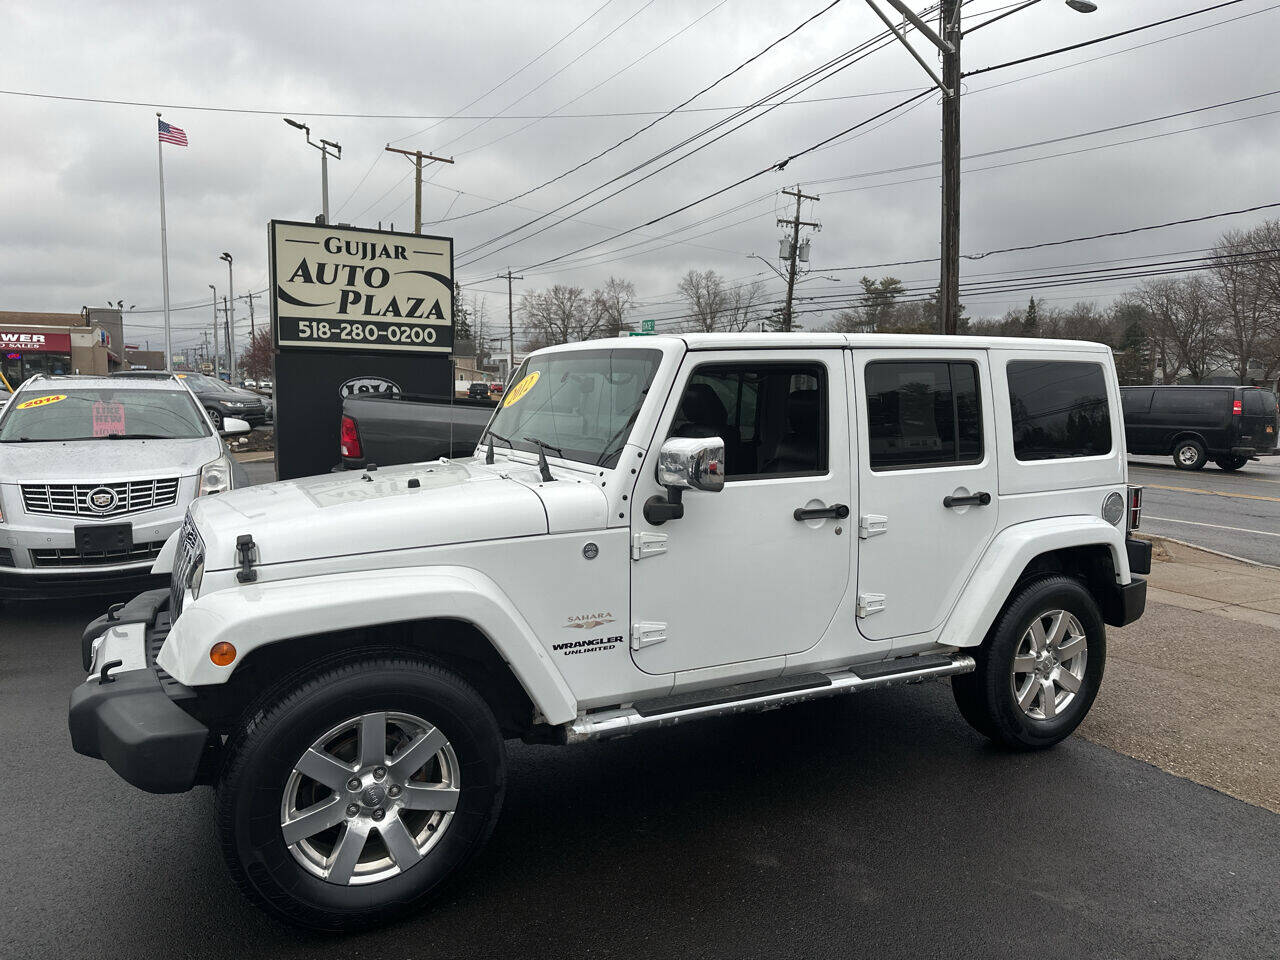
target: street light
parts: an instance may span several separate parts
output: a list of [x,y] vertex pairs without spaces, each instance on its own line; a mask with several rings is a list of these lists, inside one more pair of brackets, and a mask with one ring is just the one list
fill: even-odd
[[324,224],[329,224],[329,210],[327,160],[330,155],[329,147],[336,151],[332,155],[337,159],[341,159],[341,147],[338,143],[322,139],[318,143],[311,141],[309,126],[289,118],[285,117],[284,121],[289,125],[305,132],[307,143],[320,151],[322,156],[322,198],[323,220]]
[[[943,69],[940,77],[920,53],[907,42],[903,25],[896,24],[876,4],[875,0],[865,0],[871,8],[923,68],[942,93],[942,158],[941,263],[939,316],[943,334],[958,333],[959,298],[960,230],[960,176],[961,142],[960,132],[961,40],[966,35],[1037,4],[1041,0],[1030,0],[962,31],[960,20],[961,0],[942,0],[939,11],[941,29],[937,33],[901,0],[885,0],[942,53]],[[1099,8],[1093,0],[1065,0],[1067,7],[1081,13],[1094,13]]]
[[234,327],[234,295],[233,272],[233,256],[227,252],[223,252],[219,258],[227,263],[229,281],[229,298],[227,312],[227,341],[229,356],[229,380],[234,383],[236,367],[236,361]]
[[213,339],[214,371],[215,379],[219,379],[219,363],[218,332],[217,301],[216,286],[213,284],[208,284],[212,294],[213,320]]

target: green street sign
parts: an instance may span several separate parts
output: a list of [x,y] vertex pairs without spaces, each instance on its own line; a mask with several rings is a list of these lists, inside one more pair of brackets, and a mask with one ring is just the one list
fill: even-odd
[[641,333],[655,333],[655,319],[645,319],[641,321]]

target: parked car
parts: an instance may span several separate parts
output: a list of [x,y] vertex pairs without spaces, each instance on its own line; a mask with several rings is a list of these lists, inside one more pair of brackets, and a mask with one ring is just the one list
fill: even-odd
[[468,399],[488,400],[491,394],[490,385],[483,382],[473,382],[469,385],[468,394]]
[[241,387],[250,390],[256,389],[258,385],[256,380],[252,379],[246,379],[241,382]]
[[1257,387],[1168,385],[1121,388],[1127,446],[1130,454],[1172,455],[1176,467],[1186,470],[1200,470],[1210,458],[1223,471],[1236,471],[1250,460],[1275,451],[1277,432],[1277,398],[1272,392]]
[[[522,364],[475,457],[282,482],[197,501],[156,565],[173,571],[173,592],[144,595],[112,622],[87,629],[91,674],[70,697],[71,743],[145,791],[176,792],[214,781],[221,846],[239,888],[276,917],[325,930],[369,925],[417,908],[477,851],[494,828],[507,778],[504,739],[563,745],[840,694],[948,676],[961,714],[984,736],[1012,749],[1045,749],[1067,737],[1086,715],[1103,681],[1108,626],[1132,623],[1144,610],[1151,544],[1132,537],[1140,501],[1128,487],[1120,396],[1110,350],[1100,344],[992,338],[861,336],[797,333],[660,336],[565,345],[532,353]],[[139,845],[116,850],[137,870],[152,819],[139,818]],[[643,909],[645,889],[630,887],[631,908]],[[760,781],[791,803],[787,783]]]
[[503,394],[505,386],[502,382],[496,381],[489,384],[489,391],[491,395],[499,396]]
[[[128,592],[167,581],[167,576],[151,576],[151,565],[197,495],[225,492],[241,484],[244,476],[189,390],[173,377],[131,378],[36,375],[22,385],[0,415],[0,597],[18,599]],[[248,431],[248,424],[228,417],[223,427],[229,432]]]
[[472,455],[494,410],[493,402],[433,397],[413,394],[354,394],[342,400],[339,447],[340,468],[362,469],[371,462],[381,467],[435,460],[441,457],[458,458]]
[[267,423],[266,405],[263,398],[257,394],[197,373],[180,374],[197,397],[208,413],[216,429],[220,429],[223,418],[232,417],[244,420],[252,427]]

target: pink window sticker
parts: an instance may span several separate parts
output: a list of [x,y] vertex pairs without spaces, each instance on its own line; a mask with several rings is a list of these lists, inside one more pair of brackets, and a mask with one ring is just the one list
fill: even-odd
[[114,402],[96,402],[92,405],[93,437],[104,437],[114,434],[122,434],[126,433],[125,409],[123,404]]

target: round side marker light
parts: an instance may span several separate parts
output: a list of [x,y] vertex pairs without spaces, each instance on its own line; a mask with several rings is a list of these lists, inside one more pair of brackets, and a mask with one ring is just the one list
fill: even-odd
[[233,644],[225,641],[217,642],[211,649],[209,654],[210,659],[215,665],[223,667],[228,666],[235,660],[237,653],[236,649]]

